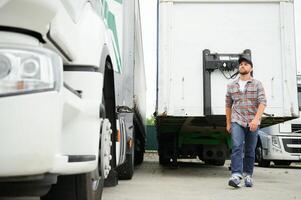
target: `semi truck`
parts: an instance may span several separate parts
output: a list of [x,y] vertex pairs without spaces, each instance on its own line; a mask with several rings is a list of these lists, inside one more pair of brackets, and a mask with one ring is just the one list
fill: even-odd
[[21,0],[1,0],[0,5],[0,136],[0,196],[41,196],[41,199],[88,200],[100,199],[104,185],[111,186],[118,184],[118,179],[131,179],[134,172],[134,165],[142,162],[145,142],[145,78],[139,6],[139,0]]
[[158,5],[158,51],[156,121],[159,161],[161,165],[177,166],[177,159],[198,158],[206,163],[216,165],[223,165],[231,150],[231,143],[230,136],[225,130],[225,103],[226,85],[238,78],[238,60],[240,56],[247,57],[253,61],[254,65],[253,77],[261,81],[265,89],[268,103],[262,120],[261,128],[293,119],[299,116],[297,94],[294,19],[294,0],[159,0]]
[[[260,129],[258,136],[259,136],[257,145],[256,150],[256,160],[259,166],[264,167],[269,167],[272,161],[276,165],[289,166],[293,162],[301,162],[301,117],[275,125],[274,125]],[[297,79],[298,85],[298,91],[299,111],[301,111],[301,77],[299,74]]]

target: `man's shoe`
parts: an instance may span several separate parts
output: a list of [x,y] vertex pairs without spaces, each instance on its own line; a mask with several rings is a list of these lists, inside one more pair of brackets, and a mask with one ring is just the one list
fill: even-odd
[[239,188],[240,181],[240,177],[236,176],[232,176],[229,180],[228,185],[234,187],[235,188]]
[[248,176],[245,176],[245,181],[244,179],[245,183],[245,187],[252,187],[253,185],[253,181],[251,176],[250,175],[246,175]]

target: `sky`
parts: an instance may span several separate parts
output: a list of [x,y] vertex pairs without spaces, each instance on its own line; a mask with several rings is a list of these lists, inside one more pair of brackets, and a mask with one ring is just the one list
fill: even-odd
[[[155,110],[156,98],[156,48],[157,23],[156,25],[157,19],[157,0],[140,0],[140,5],[141,17],[143,44],[144,52],[144,56],[146,75],[147,92],[146,96],[147,112],[147,118],[151,117]],[[295,0],[295,13],[296,35],[297,62],[298,67],[297,68],[299,74],[301,74],[301,0]]]

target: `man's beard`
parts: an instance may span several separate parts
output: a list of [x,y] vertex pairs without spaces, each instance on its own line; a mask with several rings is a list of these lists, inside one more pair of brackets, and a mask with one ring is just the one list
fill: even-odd
[[246,75],[250,72],[244,71],[239,71],[239,74],[242,75]]

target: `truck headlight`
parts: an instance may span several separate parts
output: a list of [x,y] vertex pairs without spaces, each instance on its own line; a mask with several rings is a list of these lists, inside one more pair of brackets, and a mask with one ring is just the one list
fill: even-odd
[[281,148],[279,138],[276,136],[272,136],[272,145],[280,149]]
[[0,47],[0,95],[10,95],[26,93],[31,92],[37,92],[53,90],[60,90],[62,82],[61,80],[62,76],[62,61],[60,57],[56,54],[48,50],[39,48],[26,48],[20,49],[9,47]]
[[5,77],[10,73],[11,69],[11,63],[9,59],[5,56],[0,54],[0,79],[1,79]]

